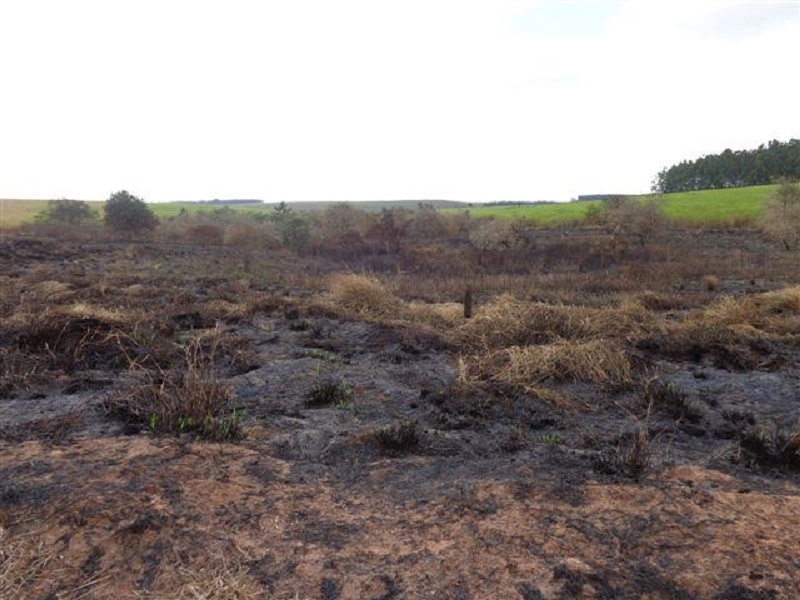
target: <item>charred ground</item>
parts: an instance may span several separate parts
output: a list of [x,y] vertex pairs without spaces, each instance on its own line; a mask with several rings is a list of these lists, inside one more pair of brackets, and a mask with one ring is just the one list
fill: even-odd
[[[589,229],[518,233],[516,247],[467,247],[457,241],[394,253],[337,249],[304,253],[191,243],[70,241],[18,236],[0,242],[0,361],[0,597],[49,598],[792,598],[800,595],[796,534],[800,512],[800,337],[800,292],[794,256],[763,241],[755,230],[675,231],[654,245],[623,247]],[[474,317],[464,320],[461,300],[467,287],[475,294]]]

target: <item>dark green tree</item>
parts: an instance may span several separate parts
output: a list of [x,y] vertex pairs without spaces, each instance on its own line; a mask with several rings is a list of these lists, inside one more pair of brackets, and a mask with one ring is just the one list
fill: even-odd
[[310,235],[310,228],[307,220],[293,211],[283,200],[273,210],[269,216],[269,220],[273,223],[281,238],[282,243],[286,246],[296,250],[303,246],[308,240]]
[[128,234],[141,233],[153,230],[158,224],[158,219],[143,200],[123,190],[111,195],[104,208],[106,225],[115,231]]
[[710,189],[727,188],[769,184],[782,178],[795,179],[800,178],[800,140],[792,139],[785,143],[774,140],[753,150],[725,150],[719,154],[707,155],[691,161],[683,161],[658,173],[653,184],[653,191],[664,193]]
[[35,219],[40,222],[58,224],[68,224],[73,225],[90,221],[95,219],[95,214],[87,203],[82,201],[66,199],[59,199],[57,200],[50,200],[46,208],[36,215]]

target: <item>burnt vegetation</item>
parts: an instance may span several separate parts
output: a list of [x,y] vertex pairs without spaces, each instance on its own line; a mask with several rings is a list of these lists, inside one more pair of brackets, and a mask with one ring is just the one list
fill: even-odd
[[[536,514],[552,547],[536,555],[555,574],[541,593],[521,575],[505,582],[524,597],[558,597],[593,589],[666,598],[676,590],[677,566],[647,578],[633,555],[652,548],[656,564],[671,565],[683,541],[659,542],[659,536],[690,535],[693,519],[718,484],[728,492],[796,489],[800,467],[800,431],[796,423],[800,338],[800,284],[794,245],[750,227],[685,228],[667,220],[660,205],[615,198],[582,225],[547,230],[525,223],[446,214],[427,206],[369,214],[345,203],[318,213],[304,213],[282,206],[262,218],[227,209],[153,222],[134,198],[116,198],[128,213],[103,225],[79,207],[54,203],[47,218],[0,240],[0,440],[16,470],[1,490],[3,505],[18,511],[0,521],[0,536],[25,531],[24,500],[35,491],[86,529],[92,517],[67,510],[75,495],[101,494],[108,523],[121,511],[129,517],[114,535],[159,538],[134,567],[89,553],[72,562],[93,568],[54,571],[54,589],[95,589],[112,570],[135,569],[141,597],[170,597],[202,580],[233,597],[256,598],[256,593],[345,596],[342,573],[360,573],[359,559],[343,554],[306,580],[302,553],[260,545],[266,532],[281,531],[268,542],[344,552],[357,538],[352,506],[425,511],[452,528],[439,536],[457,535],[462,523],[486,548],[512,547],[516,557],[538,552],[540,544],[489,530],[509,514]],[[93,443],[130,444],[131,465],[113,494],[87,470],[69,482],[47,462]],[[45,563],[67,548],[36,546],[19,537],[3,551],[16,562],[0,562],[0,590],[14,590],[19,597],[46,598]],[[616,512],[591,523],[579,507],[606,495],[657,507],[662,499],[692,503],[686,514],[648,513],[650,531],[622,524]],[[209,570],[192,570],[194,536],[206,518],[213,521],[215,543],[240,558]],[[212,516],[180,503],[202,470],[204,485],[224,487]],[[615,528],[615,546],[604,548],[603,573],[575,559],[561,566],[553,552],[590,553]],[[392,598],[420,582],[374,572],[363,589]],[[730,561],[697,597],[720,597],[731,581],[749,591]],[[441,570],[397,536],[398,565]],[[457,582],[441,569],[442,588],[468,597],[475,582],[466,571]],[[163,456],[193,465],[175,481]],[[180,569],[160,568],[174,542]],[[275,493],[291,498],[292,512],[277,513]],[[465,497],[488,510],[459,511]],[[700,480],[699,472],[717,472],[713,485]],[[48,460],[29,459],[38,443]],[[119,465],[91,462],[100,473]],[[131,515],[122,502],[144,503]],[[758,589],[779,589],[764,577]]]

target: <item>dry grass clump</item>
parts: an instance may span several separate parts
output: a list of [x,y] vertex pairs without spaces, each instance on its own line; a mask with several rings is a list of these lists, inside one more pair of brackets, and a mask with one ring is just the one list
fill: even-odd
[[49,565],[56,555],[56,551],[46,551],[43,542],[34,536],[25,536],[12,539],[4,528],[0,525],[0,598],[22,598],[23,592],[30,591],[30,586],[36,581],[44,577],[49,570]]
[[699,324],[715,327],[748,327],[755,328],[767,333],[783,334],[796,332],[800,319],[800,287],[792,287],[740,298],[724,297],[708,306],[695,317],[687,320],[687,324]]
[[221,299],[213,299],[199,306],[200,312],[206,319],[215,320],[227,320],[232,321],[239,320],[248,316],[253,313],[254,307],[251,303],[246,301],[237,303]]
[[39,301],[56,302],[62,302],[71,296],[73,292],[73,288],[68,284],[53,280],[47,280],[32,285],[25,290],[25,296],[28,301],[35,299]]
[[667,324],[664,329],[654,331],[640,340],[640,348],[658,351],[663,355],[700,361],[705,354],[714,355],[719,366],[741,369],[758,368],[763,359],[763,354],[769,351],[772,342],[784,340],[800,332],[800,288],[793,287],[766,293],[738,298],[727,296],[720,298],[704,308],[690,314],[682,321]]
[[[39,534],[31,533],[12,537],[0,523],[0,598],[5,599],[20,598],[57,598],[65,600],[76,600],[90,598],[109,582],[110,576],[102,571],[91,575],[82,574],[80,570],[58,565],[62,562],[58,547],[48,546]],[[53,589],[55,581],[72,583],[67,589],[57,592]]]
[[117,307],[111,308],[99,305],[82,302],[77,302],[62,309],[57,311],[72,316],[82,319],[90,319],[99,320],[109,324],[121,324],[135,322],[143,316],[139,312]]
[[720,279],[714,275],[706,275],[703,279],[703,285],[706,290],[707,291],[711,292],[715,291],[720,287],[721,283]]
[[604,386],[617,387],[628,385],[632,382],[632,366],[622,347],[614,341],[597,339],[584,342],[562,340],[549,344],[534,346],[515,346],[486,357],[486,361],[478,367],[486,378],[507,385],[524,388],[537,388],[537,384],[547,381],[566,381],[596,383]]
[[486,305],[453,334],[456,340],[470,348],[485,350],[537,343],[542,343],[559,338],[573,339],[591,336],[591,329],[588,319],[591,310],[583,308],[521,301],[509,294],[503,294]]
[[155,587],[169,587],[167,592],[139,592],[134,596],[138,600],[215,600],[267,600],[272,598],[252,577],[245,566],[240,564],[231,564],[223,559],[219,564],[197,568],[182,566],[162,571],[170,574],[169,583],[165,581],[163,586]]
[[338,274],[331,278],[328,297],[329,301],[335,306],[360,315],[394,317],[398,317],[403,305],[402,301],[389,291],[382,282],[375,278],[356,274]]
[[464,322],[463,307],[462,303],[438,303],[430,304],[419,302],[411,302],[405,306],[404,314],[404,318],[414,324],[428,325],[438,330],[448,330]]
[[582,306],[554,305],[537,302],[523,302],[507,294],[494,300],[456,331],[454,337],[469,348],[486,350],[553,342],[559,340],[588,340],[611,339],[631,341],[650,331],[661,329],[662,324],[658,316],[647,310],[639,301],[623,301],[619,307],[593,308]]
[[645,291],[635,297],[644,309],[651,311],[664,311],[677,310],[689,308],[689,302],[685,296],[673,293],[666,293],[650,291]]
[[203,439],[222,441],[241,439],[241,413],[231,405],[232,393],[230,386],[219,378],[216,371],[217,351],[219,336],[216,332],[209,349],[202,336],[194,339],[185,347],[185,368],[156,372],[147,372],[143,382],[105,399],[101,406],[106,414],[119,419],[131,426],[157,433],[184,433],[193,434]]

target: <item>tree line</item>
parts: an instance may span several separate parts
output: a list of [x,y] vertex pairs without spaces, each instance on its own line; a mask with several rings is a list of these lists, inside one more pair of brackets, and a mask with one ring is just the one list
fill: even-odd
[[774,140],[753,150],[742,150],[734,151],[727,149],[721,153],[709,155],[690,161],[685,161],[664,169],[658,173],[653,185],[653,192],[666,193],[725,188],[732,188],[773,183],[779,180],[800,180],[800,140],[792,139],[787,142]]

